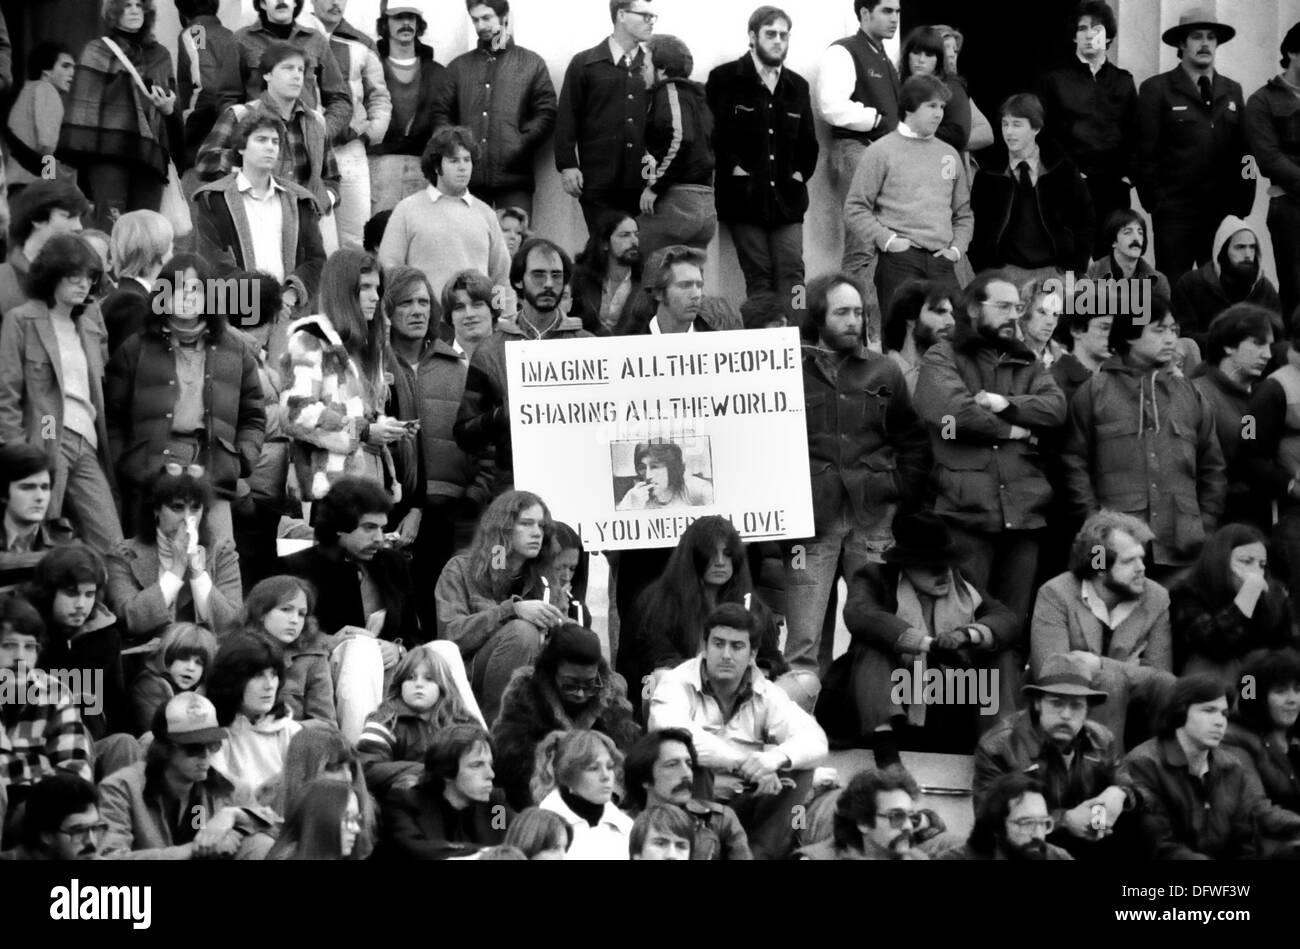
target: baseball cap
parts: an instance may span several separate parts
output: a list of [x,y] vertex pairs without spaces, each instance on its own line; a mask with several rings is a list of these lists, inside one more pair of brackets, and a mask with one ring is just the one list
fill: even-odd
[[154,736],[178,744],[205,743],[223,741],[227,736],[227,730],[218,725],[215,707],[208,699],[193,692],[183,692],[167,702],[164,714],[165,734]]

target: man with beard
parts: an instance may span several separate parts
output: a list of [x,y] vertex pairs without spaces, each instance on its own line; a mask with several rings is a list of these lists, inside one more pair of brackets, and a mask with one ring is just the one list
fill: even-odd
[[470,186],[473,193],[494,208],[519,207],[532,216],[535,183],[533,170],[536,153],[554,129],[557,106],[556,95],[545,61],[536,53],[516,45],[512,37],[509,0],[467,0],[467,9],[478,38],[475,48],[450,61],[440,95],[433,107],[433,126],[462,125],[470,129],[479,145],[474,154],[478,156]]
[[914,395],[922,356],[938,339],[950,339],[955,325],[954,309],[961,292],[955,285],[928,280],[907,281],[898,289],[884,323],[882,337],[885,353],[898,364],[903,373],[910,395]]
[[832,838],[799,849],[797,857],[808,860],[929,860],[927,853],[913,847],[913,835],[921,815],[916,806],[921,792],[916,781],[899,763],[883,769],[871,768],[856,774],[836,800]]
[[808,81],[784,66],[793,24],[788,14],[775,6],[761,6],[753,12],[748,22],[749,51],[734,62],[715,67],[708,76],[706,93],[715,122],[713,142],[718,171],[716,182],[718,218],[730,226],[749,298],[764,292],[775,292],[782,301],[789,302],[792,288],[804,282],[803,223],[808,203],[807,183],[815,170],[819,153]]
[[745,831],[733,810],[725,805],[695,797],[695,776],[699,769],[698,757],[689,731],[681,728],[667,728],[645,735],[627,750],[624,766],[627,801],[625,808],[633,818],[653,806],[667,806],[681,810],[690,821],[693,829],[693,851],[691,860],[753,860]]
[[385,269],[400,264],[423,270],[434,293],[440,294],[449,277],[467,268],[487,274],[496,286],[504,286],[511,263],[500,224],[492,209],[468,192],[474,166],[475,141],[471,130],[461,126],[444,126],[433,133],[420,163],[429,184],[426,189],[401,200],[393,211],[380,244],[380,260]]
[[[509,268],[510,282],[520,297],[521,309],[515,322],[501,320],[492,335],[475,349],[468,371],[465,388],[454,429],[455,442],[466,452],[475,453],[494,447],[498,479],[494,495],[513,487],[513,471],[505,351],[506,342],[514,340],[550,340],[590,337],[576,318],[566,317],[560,309],[560,300],[571,279],[573,264],[568,254],[554,242],[543,238],[530,238],[521,246]],[[435,134],[434,141],[444,133],[445,129]]]
[[1219,73],[1215,67],[1218,46],[1231,40],[1236,30],[1192,9],[1162,35],[1163,42],[1177,49],[1180,62],[1169,71],[1143,81],[1138,94],[1138,145],[1135,180],[1142,206],[1154,216],[1156,266],[1175,286],[1184,273],[1215,258],[1214,229],[1226,215],[1248,215],[1255,195],[1256,177],[1242,173],[1247,150],[1242,120],[1244,101],[1241,85]]
[[1063,453],[1067,494],[1073,515],[1083,519],[1104,508],[1128,514],[1149,525],[1155,536],[1147,572],[1160,583],[1191,562],[1222,516],[1227,487],[1223,455],[1215,432],[1214,415],[1203,395],[1173,366],[1179,331],[1166,301],[1156,296],[1146,313],[1123,313],[1113,316],[1110,343],[1115,354],[1079,389],[1070,405],[1070,420]]
[[642,289],[642,259],[639,248],[639,231],[636,217],[616,210],[601,215],[584,248],[575,261],[573,280],[574,316],[582,319],[584,328],[596,336],[612,335],[620,325],[637,325],[648,322],[653,301]]
[[784,653],[793,670],[823,679],[830,668],[834,625],[834,593],[839,577],[852,577],[866,564],[878,558],[891,541],[891,524],[897,507],[918,500],[930,462],[924,431],[914,411],[909,391],[897,363],[864,347],[864,292],[848,274],[830,274],[813,279],[807,288],[808,317],[803,328],[802,359],[815,537],[797,542],[804,550],[789,557],[786,572],[788,636]]
[[1227,729],[1227,714],[1232,693],[1215,674],[1199,674],[1183,677],[1171,689],[1162,712],[1158,735],[1133,750],[1125,759],[1122,770],[1140,798],[1141,837],[1149,858],[1186,860],[1209,859],[1236,860],[1275,855],[1295,856],[1300,838],[1300,815],[1270,803],[1256,777],[1231,753],[1218,750]]
[[935,463],[933,479],[938,495],[934,509],[953,529],[955,539],[969,551],[962,566],[965,577],[1023,618],[1029,611],[1039,551],[1039,534],[1052,493],[1036,440],[1064,422],[1066,401],[1049,370],[1017,339],[1016,322],[1024,309],[1017,288],[1003,272],[991,271],[979,275],[966,289],[961,315],[950,339],[937,341],[923,357],[916,390],[916,409],[929,428]]
[[1172,659],[1169,595],[1164,587],[1146,577],[1143,547],[1153,539],[1152,531],[1139,519],[1104,509],[1088,518],[1074,538],[1069,553],[1068,570],[1046,582],[1037,594],[1030,632],[1030,667],[1035,679],[1042,682],[1056,658],[1066,653],[1083,665],[1092,680],[1110,698],[1091,715],[1123,744],[1130,700],[1146,703],[1145,712],[1154,712],[1158,690],[1169,682]]
[[1058,653],[1046,662],[1036,684],[1023,687],[1031,705],[1019,712],[982,738],[975,753],[974,802],[978,811],[988,787],[1003,774],[1029,774],[1043,783],[1043,794],[1055,824],[1049,841],[1071,853],[1074,858],[1117,859],[1119,847],[1127,841],[1128,820],[1123,826],[1124,838],[1114,836],[1121,814],[1136,807],[1136,795],[1117,781],[1120,749],[1113,732],[1089,718],[1089,707],[1106,703],[1107,693],[1093,689],[1087,666],[1076,656]]
[[1234,303],[1252,303],[1271,311],[1275,329],[1280,336],[1282,329],[1280,297],[1272,281],[1262,273],[1260,244],[1255,232],[1242,218],[1230,216],[1224,218],[1214,237],[1212,259],[1196,270],[1184,274],[1173,287],[1173,308],[1183,336],[1192,336],[1204,347],[1206,333],[1212,320]]
[[988,787],[982,804],[977,810],[975,823],[966,845],[939,855],[938,860],[1070,860],[1074,858],[1065,850],[1046,841],[1046,837],[1054,830],[1056,822],[1049,812],[1042,783],[1026,774],[1014,773],[996,778]]
[[33,786],[28,796],[20,830],[18,849],[0,855],[0,859],[37,860],[94,860],[99,858],[101,841],[108,825],[100,819],[95,786],[80,776],[64,772],[56,772],[46,777]]
[[1252,522],[1267,532],[1272,526],[1272,500],[1256,493],[1255,486],[1235,465],[1245,436],[1255,437],[1254,423],[1246,424],[1251,395],[1268,369],[1272,355],[1276,313],[1251,303],[1238,303],[1214,318],[1209,327],[1205,364],[1198,368],[1192,383],[1206,399],[1215,417],[1215,428],[1229,474],[1229,483],[1224,522]]

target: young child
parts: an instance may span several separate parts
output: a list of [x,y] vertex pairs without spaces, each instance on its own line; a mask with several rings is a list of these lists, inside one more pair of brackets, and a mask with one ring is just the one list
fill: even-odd
[[177,622],[167,627],[156,649],[147,661],[143,670],[132,683],[130,696],[135,734],[140,735],[150,730],[157,710],[178,693],[188,691],[204,692],[203,686],[218,648],[216,637],[207,629],[190,622]]
[[296,721],[317,720],[337,725],[334,684],[330,667],[332,639],[321,631],[314,616],[315,591],[308,582],[290,575],[279,575],[262,580],[253,587],[245,600],[244,629],[248,634],[265,638],[275,643],[283,650],[286,666],[285,678],[281,686],[281,697]]
[[397,665],[385,700],[379,709],[369,715],[357,748],[364,770],[367,785],[377,798],[392,788],[416,783],[422,772],[425,753],[436,732],[449,724],[480,724],[465,707],[446,661],[432,649],[422,646],[407,653]]

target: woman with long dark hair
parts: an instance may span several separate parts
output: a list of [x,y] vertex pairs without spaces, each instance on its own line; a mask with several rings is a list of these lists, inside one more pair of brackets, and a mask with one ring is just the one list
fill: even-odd
[[910,31],[902,42],[899,67],[899,84],[914,76],[935,76],[944,82],[952,93],[952,97],[945,107],[943,121],[935,137],[949,144],[959,152],[967,151],[972,126],[971,103],[963,81],[954,74],[948,72],[943,32],[932,26],[919,26]]
[[439,578],[435,593],[440,638],[456,642],[468,663],[471,682],[489,726],[495,720],[505,688],[516,669],[532,664],[541,649],[541,632],[565,622],[564,613],[550,602],[551,591],[558,588],[553,576],[554,528],[550,513],[542,499],[528,491],[510,491],[497,497],[483,514],[470,549],[450,559]]
[[1296,728],[1300,713],[1300,652],[1288,648],[1260,654],[1242,667],[1242,681],[1251,683],[1251,690],[1243,689],[1229,723],[1222,746],[1234,749],[1248,770],[1253,770],[1271,803],[1300,814],[1300,733]]
[[363,858],[357,846],[363,828],[361,804],[354,789],[347,784],[328,779],[319,779],[309,784],[290,811],[279,838],[266,856],[267,860],[354,860]]
[[381,267],[375,257],[360,250],[344,249],[331,254],[322,271],[319,294],[321,312],[296,321],[288,326],[288,345],[283,360],[285,427],[291,439],[292,475],[301,501],[312,502],[324,497],[333,482],[346,473],[370,477],[400,495],[389,445],[410,435],[407,426],[383,413],[389,385],[386,367],[389,346],[387,322],[378,305],[383,292]]
[[1287,591],[1268,574],[1268,545],[1262,533],[1252,525],[1236,523],[1224,525],[1208,538],[1187,575],[1170,589],[1170,613],[1176,671],[1181,675],[1205,672],[1216,673],[1236,690],[1241,666],[1253,652],[1298,645]]
[[778,647],[779,631],[773,615],[754,594],[745,545],[730,520],[716,515],[697,519],[685,530],[660,577],[641,592],[636,609],[623,618],[616,669],[627,679],[629,690],[648,699],[652,686],[642,681],[651,676],[657,683],[658,673],[697,656],[703,644],[705,618],[716,607],[725,603],[742,603],[760,618],[765,630],[757,659],[759,666],[775,683],[788,669]]

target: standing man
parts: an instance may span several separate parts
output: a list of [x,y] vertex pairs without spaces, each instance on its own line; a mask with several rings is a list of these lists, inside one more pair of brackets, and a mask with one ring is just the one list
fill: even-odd
[[458,125],[470,128],[476,142],[474,173],[469,187],[474,194],[494,208],[518,207],[533,215],[534,163],[537,152],[554,129],[557,106],[555,91],[544,60],[538,54],[515,44],[510,27],[510,5],[508,0],[467,0],[467,8],[478,38],[477,46],[450,62],[440,96],[433,109],[433,126]]
[[955,536],[969,552],[962,570],[967,579],[1009,607],[1018,616],[1028,616],[1039,552],[1039,535],[1052,494],[1037,439],[1064,423],[1067,403],[1050,372],[1017,337],[1016,323],[1024,308],[1016,287],[1004,273],[993,271],[978,275],[966,291],[961,314],[950,340],[940,339],[924,355],[915,394],[916,409],[929,428],[935,464],[932,479],[939,494],[934,509],[952,528]]
[[1142,204],[1154,217],[1156,267],[1175,285],[1184,273],[1211,260],[1214,232],[1226,215],[1248,216],[1253,202],[1256,181],[1244,174],[1247,148],[1243,127],[1244,100],[1241,85],[1217,72],[1214,65],[1218,47],[1234,38],[1235,30],[1193,10],[1162,35],[1163,42],[1177,49],[1180,62],[1171,71],[1147,79],[1139,89],[1139,146],[1137,162],[1137,184]]
[[[1073,162],[1085,180],[1098,224],[1105,221],[1113,212],[1130,209],[1132,168],[1137,146],[1137,90],[1132,74],[1108,61],[1107,51],[1117,36],[1117,20],[1111,7],[1103,0],[1081,0],[1071,18],[1074,34],[1074,56],[1068,64],[1048,73],[1039,81],[1038,94],[1046,113],[1046,133]],[[1090,251],[1092,258],[1102,258],[1111,249],[1099,233]]]
[[[901,117],[899,110],[900,81],[894,64],[883,44],[895,35],[900,23],[900,0],[854,0],[854,11],[859,21],[859,31],[852,36],[840,39],[827,48],[819,65],[817,96],[818,112],[831,128],[832,142],[831,164],[832,185],[837,205],[843,205],[861,158],[869,145],[895,129]],[[860,236],[850,232],[846,222],[842,268],[860,281],[868,280],[876,250]]]
[[643,78],[646,42],[650,39],[657,16],[652,10],[651,0],[610,0],[609,7],[614,29],[610,38],[577,55],[569,63],[561,90],[555,134],[555,159],[565,193],[579,200],[589,234],[594,231],[601,211],[614,208],[632,215],[638,214],[644,182],[642,177],[648,94]]
[[173,154],[189,195],[198,184],[197,175],[191,172],[199,146],[225,108],[246,100],[241,74],[241,50],[232,31],[223,25],[218,18],[220,0],[177,0],[177,10],[183,27],[177,45],[177,97],[184,128],[184,147]]
[[909,396],[914,395],[922,357],[939,338],[950,339],[955,325],[954,313],[960,300],[960,290],[953,284],[928,280],[915,280],[904,283],[895,294],[882,331],[883,350],[902,370]]
[[1283,71],[1251,96],[1246,105],[1245,132],[1250,152],[1257,160],[1259,173],[1270,180],[1268,195],[1270,199],[1267,224],[1272,239],[1283,315],[1288,320],[1300,301],[1300,122],[1296,122],[1297,100],[1300,95],[1300,22],[1288,31],[1281,44]]
[[808,674],[806,686],[815,694],[830,666],[833,635],[824,635],[824,625],[834,629],[827,617],[839,576],[852,577],[867,563],[878,560],[892,539],[891,524],[898,504],[914,500],[930,466],[925,432],[916,415],[901,371],[894,361],[863,346],[864,300],[860,287],[845,273],[815,278],[808,287],[808,315],[802,352],[805,404],[816,537],[801,542],[804,555],[790,557],[786,579],[788,636],[784,655],[794,671]]
[[349,123],[331,142],[340,174],[340,201],[336,215],[339,247],[361,246],[363,226],[370,216],[371,184],[367,148],[382,142],[387,132],[392,112],[391,98],[385,82],[383,67],[373,40],[343,18],[348,0],[312,0],[315,17],[326,37],[350,95],[351,109]]
[[790,16],[778,7],[761,5],[751,16],[748,25],[749,51],[734,62],[723,64],[710,72],[705,91],[714,120],[714,147],[717,169],[715,183],[718,218],[730,226],[749,299],[763,292],[775,292],[784,305],[790,305],[792,287],[804,284],[803,222],[809,199],[807,185],[820,155],[814,126],[809,82],[785,66],[792,26]]

